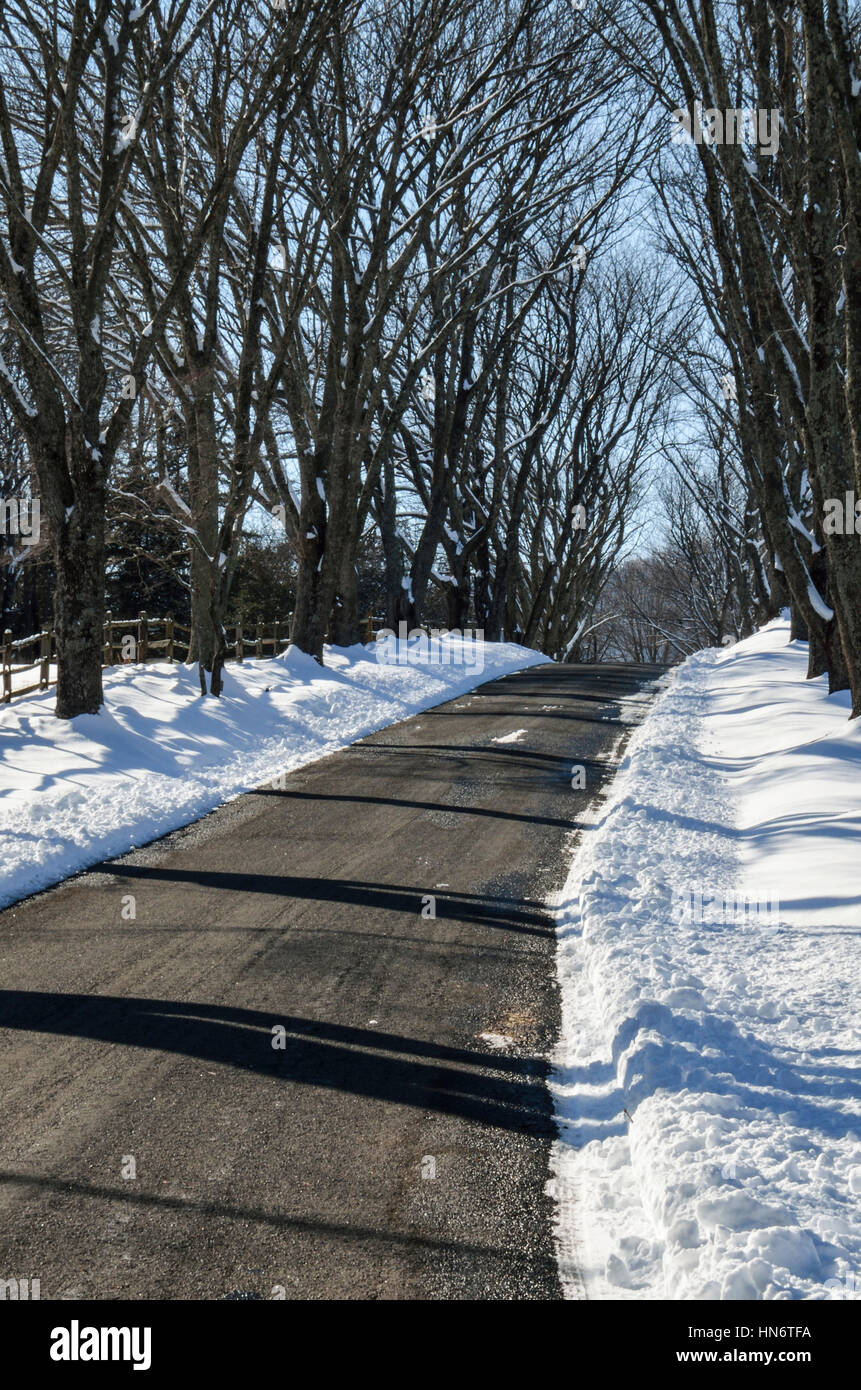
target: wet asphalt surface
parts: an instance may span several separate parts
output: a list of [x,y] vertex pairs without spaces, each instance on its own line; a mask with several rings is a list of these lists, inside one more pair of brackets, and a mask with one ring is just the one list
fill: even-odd
[[[39,1278],[42,1299],[553,1299],[561,1297],[552,1238],[553,1205],[544,1192],[554,1131],[546,1075],[559,1020],[552,921],[544,903],[565,881],[581,818],[612,769],[611,755],[641,712],[623,702],[662,672],[656,667],[546,665],[497,680],[324,758],[168,837],[0,913],[0,1068],[0,1278]],[[573,765],[586,768],[586,790],[571,790]]]

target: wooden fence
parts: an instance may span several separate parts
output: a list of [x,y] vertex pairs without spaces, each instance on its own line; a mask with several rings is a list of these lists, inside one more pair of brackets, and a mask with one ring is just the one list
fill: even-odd
[[[142,611],[136,619],[116,620],[107,612],[103,640],[103,667],[152,661],[187,662],[190,647],[191,629],[168,615],[164,618],[152,618]],[[2,661],[2,703],[9,703],[13,698],[48,689],[57,680],[51,669],[56,666],[56,643],[53,631],[44,631],[28,638],[12,641],[11,630],[4,631],[1,653]],[[242,662],[245,657],[261,658],[276,655],[287,648],[290,638],[292,615],[288,621],[265,624],[259,620],[249,632],[241,620],[227,628],[229,661]],[[362,641],[370,642],[386,621],[369,613],[363,623]]]

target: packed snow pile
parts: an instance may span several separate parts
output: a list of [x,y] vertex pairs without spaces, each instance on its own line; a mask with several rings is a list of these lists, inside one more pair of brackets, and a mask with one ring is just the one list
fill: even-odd
[[578,854],[559,904],[559,972],[563,995],[563,1032],[556,1059],[554,1094],[561,1134],[553,1153],[560,1261],[569,1297],[739,1300],[857,1298],[861,1293],[861,1022],[858,1011],[861,980],[861,721],[849,722],[849,695],[828,696],[825,679],[806,682],[807,646],[789,641],[788,624],[781,619],[733,648],[698,653],[670,676],[647,721],[635,732],[608,801]]
[[114,668],[105,673],[105,703],[100,713],[63,723],[53,717],[54,692],[20,699],[0,709],[0,908],[109,856],[118,855],[201,817],[225,801],[382,728],[463,693],[488,680],[548,660],[543,655],[513,644],[494,644],[454,635],[438,639],[326,651],[324,668],[293,647],[279,658],[228,664],[221,698],[201,697],[196,667],[157,664]]

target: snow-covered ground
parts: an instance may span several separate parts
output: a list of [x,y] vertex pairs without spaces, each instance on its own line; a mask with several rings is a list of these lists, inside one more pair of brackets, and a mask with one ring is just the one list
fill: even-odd
[[781,619],[733,648],[699,653],[671,674],[653,710],[631,739],[620,774],[576,858],[558,909],[563,1025],[553,1082],[560,1136],[553,1153],[560,1257],[567,1295],[624,1299],[820,1299],[861,1297],[861,1019],[861,721],[848,722],[848,695],[828,696],[825,679],[806,682],[806,646],[788,641],[788,624]]
[[113,668],[105,674],[105,703],[100,713],[63,723],[53,718],[55,691],[19,699],[0,709],[0,908],[105,858],[117,855],[199,818],[227,800],[380,729],[509,672],[547,661],[545,656],[521,647],[453,637],[441,640],[429,660],[418,639],[400,649],[408,664],[377,663],[374,648],[327,649],[325,669],[294,648],[277,658],[228,664],[221,699],[201,698],[196,667],[161,664]]

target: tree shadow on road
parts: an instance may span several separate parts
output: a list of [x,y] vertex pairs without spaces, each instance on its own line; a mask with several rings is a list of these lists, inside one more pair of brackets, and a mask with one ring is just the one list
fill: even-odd
[[369,1029],[230,1006],[167,1000],[0,989],[0,1028],[51,1036],[74,1037],[124,1048],[140,1048],[194,1059],[267,1076],[276,1082],[335,1090],[458,1117],[504,1130],[553,1137],[550,1095],[544,1083],[549,1066],[543,1057],[522,1057],[457,1048]]
[[[334,902],[347,906],[399,912],[414,917],[420,911],[428,893],[428,889],[330,878],[174,868],[106,861],[88,872],[114,875],[119,879],[142,880],[158,883],[184,883],[215,891],[267,894],[299,901]],[[541,903],[525,899],[489,896],[485,894],[446,892],[434,889],[436,918],[550,939],[555,937],[554,927]]]
[[[403,1230],[320,1216],[312,1212],[283,1211],[274,1201],[271,1207],[225,1201],[224,1196],[198,1198],[130,1189],[129,1183],[119,1188],[39,1174],[0,1171],[0,1186],[67,1201],[74,1199],[152,1213],[172,1212],[174,1222],[204,1218],[212,1242],[212,1223],[238,1223],[247,1240],[250,1227],[268,1228],[314,1242],[312,1250],[319,1244],[335,1246],[336,1256],[354,1260],[357,1248],[363,1259],[370,1259],[376,1249],[382,1257],[405,1256],[419,1266],[458,1275],[475,1287],[477,1273],[481,1290],[494,1289],[497,1297],[524,1297],[561,1298],[556,1259],[548,1238],[541,1249],[518,1241],[516,1232],[511,1243],[497,1243],[417,1230]],[[305,1296],[299,1273],[294,1273],[288,1285],[289,1296]],[[303,1244],[305,1267],[303,1275],[307,1272],[308,1246]],[[257,1297],[266,1298],[274,1296],[265,1288]]]

